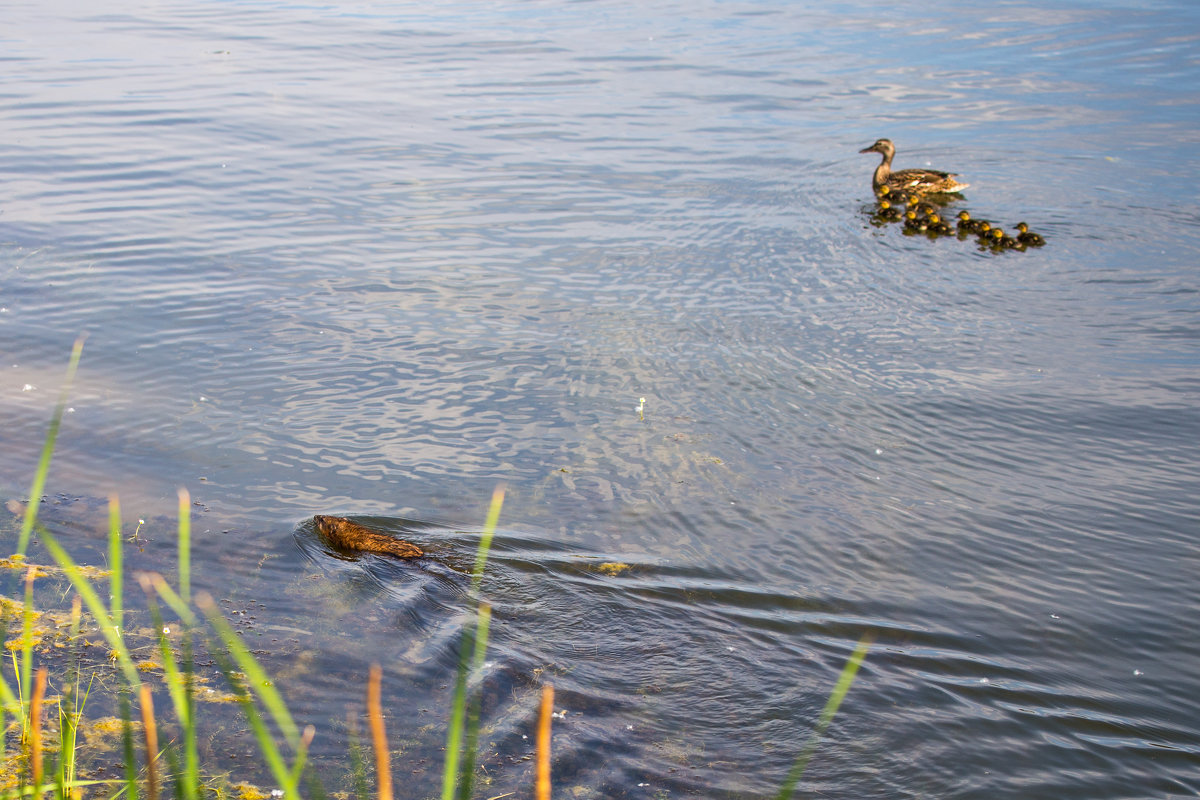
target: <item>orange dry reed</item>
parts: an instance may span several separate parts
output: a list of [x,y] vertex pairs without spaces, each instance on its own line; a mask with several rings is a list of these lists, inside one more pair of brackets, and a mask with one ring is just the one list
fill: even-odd
[[392,780],[387,742],[381,706],[381,681],[382,671],[380,665],[376,664],[370,668],[367,698],[368,713],[376,759],[376,771],[380,800],[393,800]]
[[42,714],[43,700],[47,681],[48,669],[44,666],[37,671],[35,686],[30,703],[31,742],[31,758],[32,776],[35,789],[41,787],[43,775],[42,730]]
[[158,750],[157,733],[151,690],[148,685],[143,684],[140,688],[141,711],[144,731],[147,769],[147,792],[148,800],[158,800],[158,779],[156,767],[156,755]]
[[543,689],[537,740],[537,763],[536,800],[550,800],[551,794],[550,769],[551,737],[551,722],[553,711],[553,703],[554,691],[552,685],[546,684]]

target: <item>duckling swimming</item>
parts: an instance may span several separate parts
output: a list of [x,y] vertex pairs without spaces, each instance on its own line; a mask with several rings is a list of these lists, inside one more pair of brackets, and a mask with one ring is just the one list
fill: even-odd
[[882,220],[889,221],[897,221],[901,219],[903,215],[899,209],[892,205],[890,201],[881,198],[878,203],[878,207],[876,213],[876,217]]
[[1045,244],[1044,238],[1038,234],[1028,230],[1028,225],[1022,221],[1017,224],[1018,235],[1016,239],[1023,244],[1030,246],[1041,246]]
[[957,174],[919,168],[906,169],[893,172],[890,166],[896,150],[893,144],[889,139],[879,139],[872,145],[858,152],[862,153],[875,152],[882,154],[882,160],[872,176],[872,188],[878,193],[882,187],[887,186],[890,191],[902,191],[915,195],[961,192],[970,185],[956,181]]
[[989,225],[986,220],[977,220],[972,218],[967,210],[963,210],[958,213],[957,218],[958,219],[957,228],[961,231],[973,233],[980,233],[985,225]]
[[927,218],[927,229],[930,234],[939,235],[945,235],[951,233],[954,229],[948,224],[942,220],[939,214],[935,213],[931,213]]
[[1007,234],[1003,229],[997,228],[991,228],[989,232],[992,246],[999,249],[1004,248],[1012,248],[1018,245],[1017,240]]

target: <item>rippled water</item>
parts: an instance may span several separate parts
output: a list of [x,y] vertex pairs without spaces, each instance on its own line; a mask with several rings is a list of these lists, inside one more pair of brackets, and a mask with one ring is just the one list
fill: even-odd
[[[89,334],[49,489],[85,499],[116,491],[151,543],[131,561],[169,565],[177,485],[196,498],[196,584],[256,618],[247,625],[301,720],[317,724],[316,758],[333,784],[345,759],[345,707],[359,703],[368,664],[382,662],[405,796],[433,795],[475,531],[496,483],[508,486],[504,525],[484,588],[497,613],[484,703],[487,797],[526,789],[537,686],[550,680],[567,715],[555,728],[556,785],[584,797],[769,796],[779,786],[860,634],[874,630],[877,642],[801,787],[819,797],[1184,797],[1200,792],[1200,648],[1195,643],[1200,395],[1200,218],[1195,207],[1199,9],[1184,3],[923,4],[919,8],[859,2],[828,6],[782,3],[277,4],[241,2],[106,3],[103,11],[8,4],[0,37],[0,404],[4,494],[24,497],[73,338]],[[1010,226],[1022,218],[1050,241],[1038,251],[999,253],[869,225],[871,157],[856,152],[882,135],[897,141],[897,165],[952,169],[972,185],[957,207]],[[362,514],[433,552],[419,564],[336,558],[312,534],[312,513]],[[96,544],[104,513],[87,499],[47,506],[47,520],[82,553]]]

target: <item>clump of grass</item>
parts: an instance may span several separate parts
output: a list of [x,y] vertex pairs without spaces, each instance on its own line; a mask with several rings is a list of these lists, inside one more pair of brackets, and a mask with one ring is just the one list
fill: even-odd
[[[50,532],[37,521],[38,504],[44,488],[70,385],[79,364],[83,339],[76,342],[33,481],[19,536],[16,562],[23,561],[31,535],[34,531],[75,592],[70,639],[78,642],[82,606],[86,607],[106,643],[121,679],[117,689],[125,775],[122,781],[81,780],[78,776],[78,731],[87,697],[78,670],[71,695],[74,705],[69,709],[59,702],[58,742],[47,743],[44,724],[48,670],[44,665],[34,672],[35,618],[33,587],[40,570],[31,564],[26,570],[20,618],[22,635],[11,656],[17,691],[0,675],[0,731],[5,730],[9,716],[19,720],[23,752],[15,763],[4,750],[5,737],[0,736],[0,764],[19,773],[12,789],[0,791],[0,798],[37,797],[51,788],[58,798],[75,797],[87,787],[107,786],[133,800],[144,794],[150,800],[157,800],[168,781],[177,800],[196,800],[211,794],[201,778],[197,747],[193,662],[193,632],[201,631],[232,688],[255,735],[262,754],[286,798],[300,798],[299,784],[315,729],[310,726],[301,733],[265,672],[207,594],[191,598],[190,553],[190,499],[185,489],[179,492],[178,593],[158,574],[139,575],[156,628],[168,695],[183,741],[161,746],[151,687],[143,683],[124,637],[123,567],[120,505],[117,497],[109,498],[108,603],[93,584],[98,572],[79,566]],[[159,600],[171,607],[184,626],[178,653],[167,637]],[[266,720],[271,720],[291,754],[278,747]],[[131,717],[135,702],[138,708],[140,738]],[[45,761],[49,753],[58,754],[51,769]],[[192,610],[192,602],[204,615],[203,619]]]

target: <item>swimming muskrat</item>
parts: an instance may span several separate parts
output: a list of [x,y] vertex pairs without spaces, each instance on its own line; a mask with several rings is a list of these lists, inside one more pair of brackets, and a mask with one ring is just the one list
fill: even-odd
[[400,558],[417,558],[424,555],[423,551],[416,545],[371,530],[346,518],[322,515],[315,515],[313,519],[317,530],[333,545],[343,549],[393,555]]

